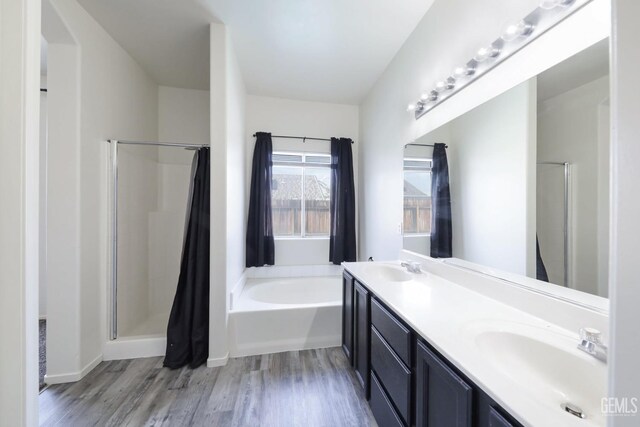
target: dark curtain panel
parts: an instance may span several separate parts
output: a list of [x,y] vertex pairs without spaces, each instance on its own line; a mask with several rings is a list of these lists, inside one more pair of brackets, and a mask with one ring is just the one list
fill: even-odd
[[549,282],[547,271],[541,256],[538,238],[536,234],[536,279],[542,281]]
[[345,261],[356,261],[355,198],[352,146],[352,140],[347,138],[331,138],[331,183],[330,206],[331,221],[330,236],[330,262],[338,265]]
[[163,366],[175,369],[188,364],[191,368],[195,368],[206,362],[209,352],[209,309],[210,227],[210,154],[208,148],[200,148],[194,157],[193,180],[191,186],[190,203],[182,255],[181,266],[176,292],[167,329],[167,346]]
[[246,241],[246,267],[257,267],[267,265],[274,265],[275,253],[272,219],[271,197],[272,175],[272,141],[270,133],[258,132],[256,136],[256,141],[253,158],[249,208]]
[[441,143],[436,143],[433,150],[431,194],[432,200],[431,234],[430,241],[430,256],[436,258],[447,258],[452,257],[452,224],[448,164],[445,144]]

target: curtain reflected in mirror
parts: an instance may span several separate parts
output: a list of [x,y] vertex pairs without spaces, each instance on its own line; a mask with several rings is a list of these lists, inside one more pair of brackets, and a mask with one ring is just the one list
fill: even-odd
[[433,148],[426,146],[441,142],[448,145],[453,241],[452,263],[498,274],[524,276],[544,282],[544,286],[558,285],[605,297],[608,293],[609,183],[609,113],[609,40],[605,39],[555,65],[537,76],[501,94],[418,139],[405,148],[403,170],[404,180],[403,235],[404,249],[426,255],[430,254],[428,221],[433,211],[430,187]]

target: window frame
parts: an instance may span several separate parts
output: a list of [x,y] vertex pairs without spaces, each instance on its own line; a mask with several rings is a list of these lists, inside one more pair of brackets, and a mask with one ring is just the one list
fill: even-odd
[[[310,152],[296,151],[279,150],[272,153],[272,158],[277,155],[297,156],[301,156],[301,161],[282,161],[272,160],[272,168],[276,166],[280,166],[296,168],[300,168],[302,172],[301,205],[300,235],[278,235],[274,233],[274,240],[328,240],[330,237],[330,231],[326,234],[315,234],[307,235],[306,226],[306,204],[305,181],[305,168],[325,168],[331,171],[331,153]],[[330,161],[327,163],[319,163],[307,162],[307,157],[314,156],[326,157]]]
[[[403,184],[405,180],[405,172],[410,171],[426,172],[429,174],[430,184],[432,177],[432,171],[433,159],[431,158],[419,157],[412,156],[408,157],[403,157]],[[404,213],[403,214],[403,219],[401,229],[403,238],[408,237],[408,238],[417,237],[430,237],[431,235],[430,231],[427,233],[422,233],[418,232],[414,233],[409,233],[405,232]],[[414,162],[423,162],[429,165],[427,167],[407,167],[406,164],[407,161]],[[403,212],[404,210],[404,202],[406,198],[403,190]],[[429,209],[433,212],[433,206]]]

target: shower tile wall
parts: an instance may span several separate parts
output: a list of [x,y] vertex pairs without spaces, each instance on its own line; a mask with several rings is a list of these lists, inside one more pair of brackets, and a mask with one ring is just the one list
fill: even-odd
[[160,335],[164,334],[178,278],[186,209],[188,194],[191,162],[194,152],[178,148],[126,146],[120,146],[119,152],[118,269],[118,336]]
[[118,336],[130,335],[135,328],[147,321],[149,309],[147,292],[149,279],[148,272],[148,213],[156,208],[158,201],[158,191],[156,182],[158,159],[158,147],[120,145],[118,151],[119,184],[118,189],[118,304],[117,308]]
[[171,148],[161,148],[158,172],[159,203],[156,211],[150,212],[149,225],[149,276],[150,284],[148,292],[150,316],[153,320],[156,333],[165,333],[170,310],[175,293],[179,273],[184,232],[186,211],[190,181],[191,163],[195,151]]

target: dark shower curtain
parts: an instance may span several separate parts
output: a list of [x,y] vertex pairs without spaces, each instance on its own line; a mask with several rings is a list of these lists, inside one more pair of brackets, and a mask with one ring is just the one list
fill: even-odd
[[432,179],[431,186],[432,208],[430,245],[430,256],[436,258],[448,258],[452,257],[452,229],[451,206],[449,183],[449,177],[447,157],[445,144],[441,143],[435,143],[433,152],[432,163]]
[[549,282],[548,275],[544,262],[541,256],[540,248],[539,243],[538,237],[536,234],[536,279],[542,281]]
[[258,267],[266,265],[274,265],[275,257],[274,239],[272,225],[271,195],[272,175],[272,141],[270,133],[257,132],[253,158],[249,208],[246,241],[246,267]]
[[338,265],[345,261],[356,261],[355,201],[354,178],[352,148],[352,140],[347,138],[331,138],[331,177],[330,210],[331,217],[330,232],[330,251],[329,258],[332,263]]
[[184,241],[179,279],[167,329],[167,346],[163,366],[174,369],[189,364],[190,368],[195,368],[206,362],[209,351],[209,301],[210,229],[210,157],[209,148],[201,148],[194,156],[190,197],[190,203]]

